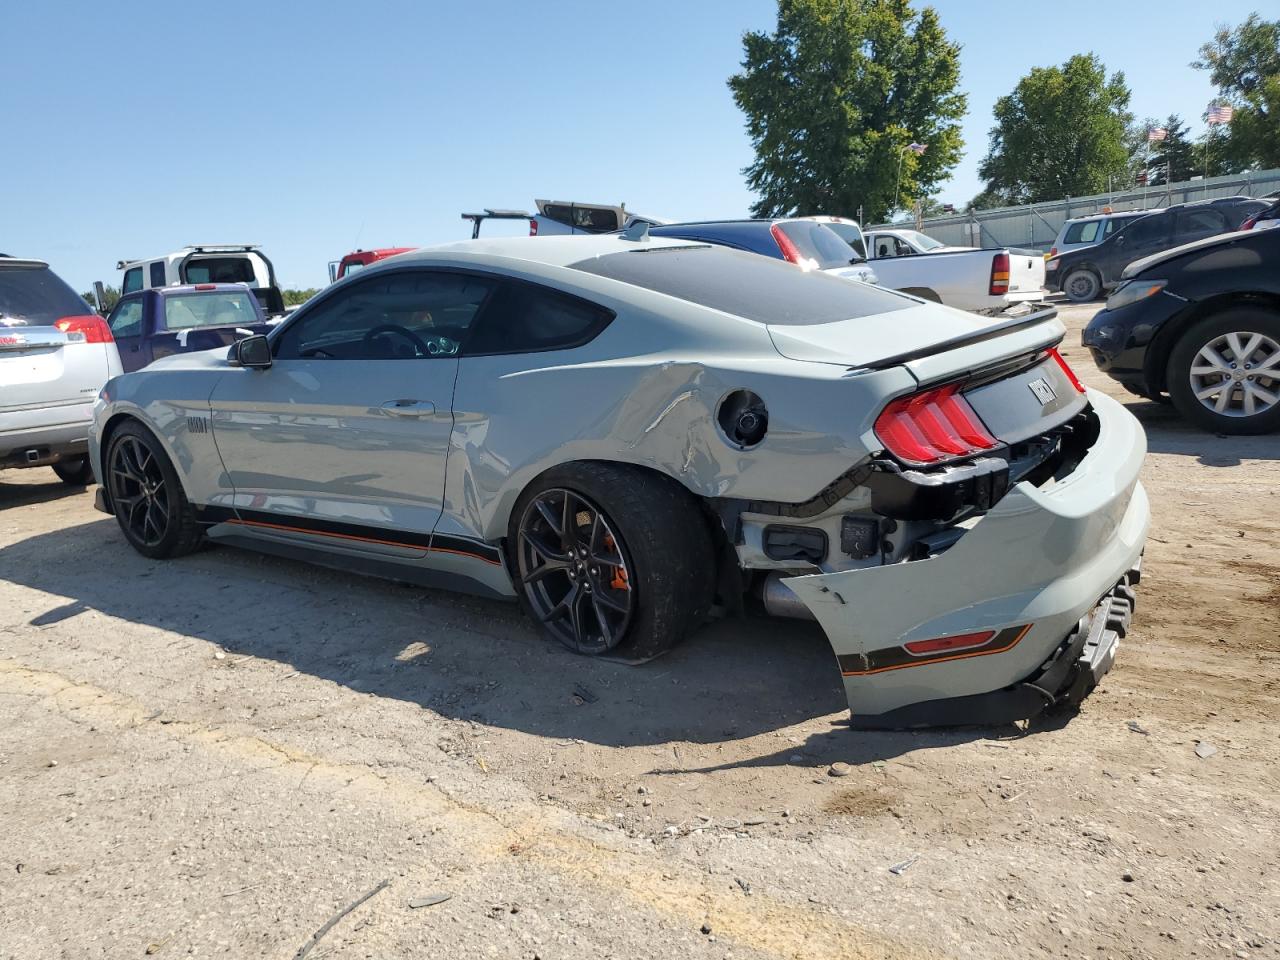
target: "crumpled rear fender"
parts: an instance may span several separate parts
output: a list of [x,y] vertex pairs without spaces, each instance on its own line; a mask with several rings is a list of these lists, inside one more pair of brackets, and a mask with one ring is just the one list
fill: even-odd
[[[1120,405],[1103,394],[1089,393],[1101,425],[1097,441],[1073,473],[1059,482],[1039,488],[1020,482],[949,550],[934,558],[873,568],[789,578],[784,581],[808,607],[827,633],[840,665],[850,705],[855,715],[880,714],[909,704],[987,693],[1021,682],[1036,672],[1088,612],[1139,561],[1149,524],[1149,500],[1137,477],[1147,449],[1141,425]],[[910,641],[995,631],[984,646],[914,656],[903,646]]]

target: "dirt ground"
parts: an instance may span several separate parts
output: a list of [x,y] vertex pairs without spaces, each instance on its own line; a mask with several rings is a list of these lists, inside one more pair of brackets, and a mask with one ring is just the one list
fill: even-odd
[[[511,606],[358,578],[220,547],[171,563],[140,558],[84,493],[67,490],[46,470],[0,472],[0,959],[159,957],[294,958],[338,911],[390,881],[324,932],[307,958],[785,958],[1280,957],[1280,774],[1280,502],[1276,484],[1280,437],[1231,439],[1194,432],[1165,407],[1126,396],[1093,369],[1077,339],[1091,309],[1066,308],[1068,357],[1089,383],[1123,399],[1147,427],[1151,450],[1144,475],[1155,513],[1134,626],[1109,677],[1072,719],[1032,727],[905,734],[851,733],[833,656],[817,629],[804,623],[719,622],[671,655],[639,668],[578,659],[543,638]],[[835,760],[854,766],[848,777],[827,776]]]

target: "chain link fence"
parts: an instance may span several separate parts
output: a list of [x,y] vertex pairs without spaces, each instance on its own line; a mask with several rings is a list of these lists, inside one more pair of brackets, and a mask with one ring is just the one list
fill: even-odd
[[991,248],[1010,247],[1045,252],[1050,248],[1065,220],[1101,213],[1106,206],[1117,212],[1159,208],[1185,202],[1237,195],[1260,197],[1280,190],[1280,168],[1228,176],[1192,180],[1117,193],[1073,198],[1059,201],[977,211],[922,220],[921,228],[926,234],[948,245]]

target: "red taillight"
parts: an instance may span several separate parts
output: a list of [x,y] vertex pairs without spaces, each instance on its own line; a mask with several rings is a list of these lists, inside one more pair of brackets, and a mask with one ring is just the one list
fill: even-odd
[[1049,258],[1057,257],[1058,253],[1056,246],[1052,247],[1049,253]]
[[1245,220],[1239,228],[1241,231],[1253,229],[1258,222],[1259,216],[1255,215]]
[[95,343],[108,343],[114,341],[109,327],[103,319],[96,315],[80,315],[64,317],[55,322],[54,326],[59,330],[69,335],[75,334],[80,336],[73,338],[80,342]]
[[529,221],[529,236],[538,236],[538,224],[537,220],[531,218]]
[[799,264],[803,258],[795,244],[781,229],[779,224],[774,224],[770,231],[785,259],[792,263]]
[[888,451],[904,462],[915,464],[929,464],[952,458],[972,455],[995,447],[998,443],[960,392],[961,384],[949,384],[893,400],[878,416],[874,426],[875,433]]
[[1008,293],[1010,276],[1010,258],[1008,254],[1003,252],[995,255],[992,262],[990,277],[989,294],[993,296],[1002,296]]
[[981,646],[990,641],[995,634],[994,630],[945,637],[914,641],[904,644],[904,648],[913,655],[920,655],[969,649]]
[[1049,354],[1056,362],[1075,389],[1080,393],[1085,393],[1085,388],[1074,372],[1057,350],[1058,349],[1054,348],[1049,350]]
[[216,284],[212,283],[205,283],[201,284],[199,283],[194,285],[194,290],[212,290],[216,289]]

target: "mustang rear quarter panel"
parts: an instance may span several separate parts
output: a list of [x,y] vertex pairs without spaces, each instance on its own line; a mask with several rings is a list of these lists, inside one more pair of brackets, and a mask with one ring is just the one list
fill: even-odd
[[[696,495],[803,503],[879,448],[870,429],[887,396],[912,390],[916,381],[902,368],[874,372],[789,360],[776,354],[765,326],[667,299],[661,314],[594,297],[619,314],[592,344],[570,351],[462,358],[454,400],[455,422],[447,471],[444,513],[439,531],[494,541],[506,535],[508,517],[525,485],[547,469],[570,461],[601,460],[650,467],[675,479]],[[768,433],[758,446],[744,451],[728,441],[715,420],[720,401],[736,388],[753,391],[763,399],[769,414]],[[677,322],[687,312],[687,326]]]
[[[1061,481],[1038,488],[1020,482],[952,547],[936,558],[848,572],[796,577],[783,581],[806,603],[822,625],[842,665],[848,699],[854,714],[877,715],[909,703],[990,692],[1018,682],[1033,674],[1077,623],[1137,560],[1142,551],[1149,520],[1148,498],[1137,478],[1147,449],[1141,425],[1119,403],[1100,393],[1088,391],[1100,421],[1099,439],[1074,471]],[[913,641],[1028,625],[1032,628],[1006,652],[958,657],[870,673],[868,655]]]

